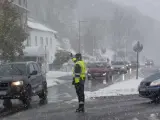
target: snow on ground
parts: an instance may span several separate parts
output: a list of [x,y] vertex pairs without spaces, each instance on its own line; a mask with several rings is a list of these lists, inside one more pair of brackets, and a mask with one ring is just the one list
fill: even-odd
[[60,84],[62,84],[66,82],[65,80],[59,80],[56,78],[69,75],[73,74],[71,72],[67,72],[55,71],[49,71],[46,75],[47,82],[47,86],[50,87]]
[[93,92],[88,92],[90,91],[85,92],[86,98],[97,97],[108,96],[112,96],[127,95],[134,94],[138,94],[138,87],[140,83],[143,79],[144,78],[139,78],[138,80],[134,78],[126,81],[124,81],[120,82],[112,85],[103,89],[101,89],[97,91]]

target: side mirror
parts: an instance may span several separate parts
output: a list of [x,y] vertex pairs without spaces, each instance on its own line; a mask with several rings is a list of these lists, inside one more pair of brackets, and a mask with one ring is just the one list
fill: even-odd
[[33,71],[30,75],[37,75],[38,72],[37,71]]

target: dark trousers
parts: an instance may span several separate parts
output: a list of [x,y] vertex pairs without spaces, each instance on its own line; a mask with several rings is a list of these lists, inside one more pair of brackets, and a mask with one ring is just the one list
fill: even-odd
[[76,86],[75,87],[78,99],[79,103],[83,103],[83,105],[85,101],[84,88],[84,83],[79,83],[74,85]]

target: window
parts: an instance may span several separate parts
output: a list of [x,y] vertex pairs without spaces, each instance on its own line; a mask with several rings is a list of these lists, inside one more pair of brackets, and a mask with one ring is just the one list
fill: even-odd
[[37,46],[38,45],[37,40],[37,36],[35,36],[35,45]]
[[37,66],[39,70],[39,72],[41,72],[41,68],[39,64],[37,64]]
[[31,38],[30,35],[27,40],[27,46],[30,46],[30,42]]
[[30,64],[29,67],[29,73],[32,73],[34,70],[34,68],[32,64]]
[[55,33],[54,35],[55,39],[57,39],[57,35]]
[[52,47],[52,38],[50,38],[50,44]]
[[42,46],[43,44],[43,37],[40,38],[41,44]]
[[46,44],[48,47],[48,38],[46,38]]
[[34,69],[39,73],[40,73],[40,71],[37,65],[38,64],[32,64],[34,65]]

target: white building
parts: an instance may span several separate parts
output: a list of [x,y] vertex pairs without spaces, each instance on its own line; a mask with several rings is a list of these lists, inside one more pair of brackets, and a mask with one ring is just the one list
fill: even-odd
[[59,44],[58,43],[57,38],[56,36],[57,32],[47,27],[46,26],[39,23],[32,19],[28,19],[27,25],[28,25],[29,36],[28,39],[24,42],[25,46],[24,52],[24,56],[31,56],[44,57],[46,61],[44,61],[48,64],[54,63],[53,62],[53,61],[55,57],[56,49]]

